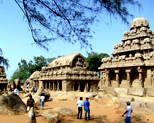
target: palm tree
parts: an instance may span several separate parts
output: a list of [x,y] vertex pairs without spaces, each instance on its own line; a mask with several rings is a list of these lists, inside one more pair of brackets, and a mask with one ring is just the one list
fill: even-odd
[[8,64],[9,60],[4,58],[3,55],[2,49],[0,47],[0,66],[2,64],[8,68],[9,66],[9,62]]

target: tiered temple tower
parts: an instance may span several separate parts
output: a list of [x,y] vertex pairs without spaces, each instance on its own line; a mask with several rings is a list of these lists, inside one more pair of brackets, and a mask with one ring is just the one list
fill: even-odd
[[102,64],[99,68],[101,76],[100,81],[101,88],[106,87],[114,87],[135,88],[154,88],[154,31],[153,33],[150,29],[149,22],[144,18],[135,18],[131,23],[130,28],[130,32],[124,32],[124,36],[121,43],[115,45],[114,48],[114,52],[112,53],[113,57],[103,58],[102,60]]

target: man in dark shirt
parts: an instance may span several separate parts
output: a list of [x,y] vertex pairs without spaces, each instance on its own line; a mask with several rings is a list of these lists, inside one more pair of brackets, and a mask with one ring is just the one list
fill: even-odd
[[33,98],[32,99],[32,95],[30,93],[29,98],[27,101],[27,111],[29,111],[31,107],[34,107],[35,102]]
[[87,112],[88,114],[88,120],[90,120],[90,110],[89,105],[90,107],[90,102],[87,100],[90,98],[86,97],[86,101],[84,101],[84,105],[85,115],[85,120],[87,120]]

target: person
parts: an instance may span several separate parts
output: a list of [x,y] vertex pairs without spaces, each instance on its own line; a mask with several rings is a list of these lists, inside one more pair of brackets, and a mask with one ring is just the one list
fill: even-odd
[[33,96],[35,93],[35,87],[33,85]]
[[40,98],[41,106],[41,107],[43,111],[44,105],[45,97],[43,93],[42,93]]
[[78,112],[77,119],[79,119],[79,115],[80,115],[80,119],[82,119],[82,111],[83,101],[82,103],[83,98],[81,97],[79,98],[81,99],[77,101],[78,108]]
[[35,101],[34,99],[33,99],[31,94],[30,93],[29,98],[27,101],[27,111],[29,111],[32,106],[34,109]]
[[14,94],[17,94],[17,88],[14,89]]
[[9,90],[5,89],[5,93],[8,97],[8,91]]
[[19,89],[17,89],[17,95],[19,95]]
[[85,120],[87,120],[87,113],[88,115],[88,120],[90,120],[90,110],[89,105],[90,107],[90,102],[88,101],[89,99],[90,98],[86,97],[86,101],[84,101],[84,105],[85,115]]
[[127,103],[127,108],[125,112],[123,113],[122,118],[126,113],[125,123],[131,123],[131,114],[133,111],[132,106],[130,106],[130,102],[129,101],[125,103]]

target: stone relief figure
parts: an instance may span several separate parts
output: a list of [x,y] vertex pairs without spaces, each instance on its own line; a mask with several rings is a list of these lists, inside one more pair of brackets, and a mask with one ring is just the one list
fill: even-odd
[[106,79],[106,75],[107,74],[103,73],[101,79],[102,80],[101,83],[101,87],[105,85]]

